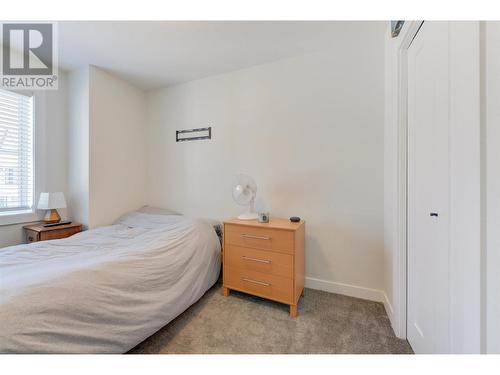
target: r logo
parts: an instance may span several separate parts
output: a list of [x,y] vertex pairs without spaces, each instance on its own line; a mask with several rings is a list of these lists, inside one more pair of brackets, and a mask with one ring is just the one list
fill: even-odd
[[2,72],[4,76],[11,75],[21,76],[22,75],[53,75],[53,25],[49,23],[35,23],[31,24],[27,23],[3,23],[3,41],[3,67]]

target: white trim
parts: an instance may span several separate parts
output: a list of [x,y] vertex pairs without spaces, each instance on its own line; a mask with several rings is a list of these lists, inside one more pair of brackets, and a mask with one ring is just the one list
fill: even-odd
[[500,261],[500,199],[500,149],[500,108],[498,104],[500,100],[500,52],[500,22],[480,21],[481,27],[482,79],[481,84],[482,142],[481,147],[482,159],[482,223],[483,251],[481,272],[483,277],[482,294],[483,313],[482,324],[483,352],[494,354],[500,354],[500,287],[500,274],[497,269]]
[[406,58],[407,50],[420,27],[423,21],[406,21],[398,37],[394,39],[389,39],[387,48],[391,49],[387,57],[388,70],[386,72],[387,91],[386,95],[387,105],[386,131],[391,131],[390,143],[392,143],[390,159],[392,174],[389,182],[392,192],[390,199],[391,211],[390,215],[392,219],[388,224],[390,228],[390,238],[392,258],[392,269],[387,271],[392,273],[393,300],[392,305],[387,297],[387,311],[390,307],[392,316],[391,321],[396,337],[406,339],[406,295],[407,259],[406,226],[407,218],[406,208],[407,194],[406,190],[407,166],[406,95],[407,89]]
[[0,213],[0,227],[3,226],[38,221],[39,219],[38,215],[34,211],[34,209],[29,209],[27,210],[11,211],[7,211]]
[[357,298],[369,300],[379,302],[384,302],[387,298],[385,295],[384,291],[376,289],[369,288],[342,283],[330,281],[308,277],[305,277],[305,287],[313,289],[320,290],[332,293],[340,294]]
[[47,158],[46,147],[47,139],[46,139],[47,117],[46,109],[47,105],[46,91],[37,91],[33,93],[34,99],[34,111],[35,109],[34,118],[34,172],[33,210],[35,210],[40,193],[46,191]]
[[397,267],[395,277],[397,288],[395,293],[398,293],[398,302],[396,306],[399,319],[397,323],[396,335],[401,338],[407,338],[407,93],[408,89],[407,56],[408,49],[424,21],[410,21],[406,32],[402,37],[398,50],[398,99],[398,156],[397,176],[398,180],[397,198],[398,200],[397,206],[396,227],[398,231],[395,235],[398,253],[396,259],[398,259]]
[[383,298],[384,298],[382,302],[383,302],[384,306],[385,309],[392,326],[393,328],[395,325],[395,323],[394,318],[395,320],[394,314],[394,310],[392,305],[388,297],[384,291],[383,293]]
[[0,215],[0,226],[2,226],[39,221],[43,218],[44,212],[36,210],[36,203],[41,192],[46,191],[46,181],[47,167],[46,148],[47,138],[46,140],[47,115],[46,111],[47,101],[45,91],[35,91],[31,93],[34,99],[33,132],[33,199],[31,210],[27,210],[12,212],[7,211]]

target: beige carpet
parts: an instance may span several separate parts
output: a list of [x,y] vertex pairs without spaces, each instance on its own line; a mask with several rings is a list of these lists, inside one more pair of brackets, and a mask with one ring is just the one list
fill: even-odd
[[288,306],[233,291],[228,298],[222,296],[221,284],[217,284],[194,305],[169,324],[130,351],[130,353],[190,353],[194,354],[207,353],[412,353],[411,348],[406,341],[395,337],[383,305],[379,303],[308,289],[299,304],[299,315],[295,320],[288,317]]

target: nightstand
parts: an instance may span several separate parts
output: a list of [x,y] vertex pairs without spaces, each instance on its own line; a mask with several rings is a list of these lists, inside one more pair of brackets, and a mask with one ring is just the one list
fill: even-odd
[[77,223],[73,223],[64,225],[48,227],[44,227],[42,223],[27,225],[23,227],[25,231],[27,244],[28,243],[47,240],[60,239],[65,238],[82,231],[82,224]]
[[290,316],[294,319],[297,315],[297,308],[298,302],[304,291],[305,259],[304,255],[305,237],[305,222],[292,223],[287,219],[274,218],[267,223],[260,223],[256,220],[244,220],[232,219],[224,222],[223,284],[223,294],[228,297],[231,289],[265,298],[290,305]]

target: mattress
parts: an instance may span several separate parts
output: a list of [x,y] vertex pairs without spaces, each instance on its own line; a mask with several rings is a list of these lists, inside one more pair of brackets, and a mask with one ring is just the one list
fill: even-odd
[[89,230],[65,239],[9,247],[0,250],[0,353],[122,353],[129,350],[172,320],[194,303],[217,281],[220,270],[220,243],[212,226],[206,222],[175,215],[154,215],[136,212],[124,216],[114,225]]

